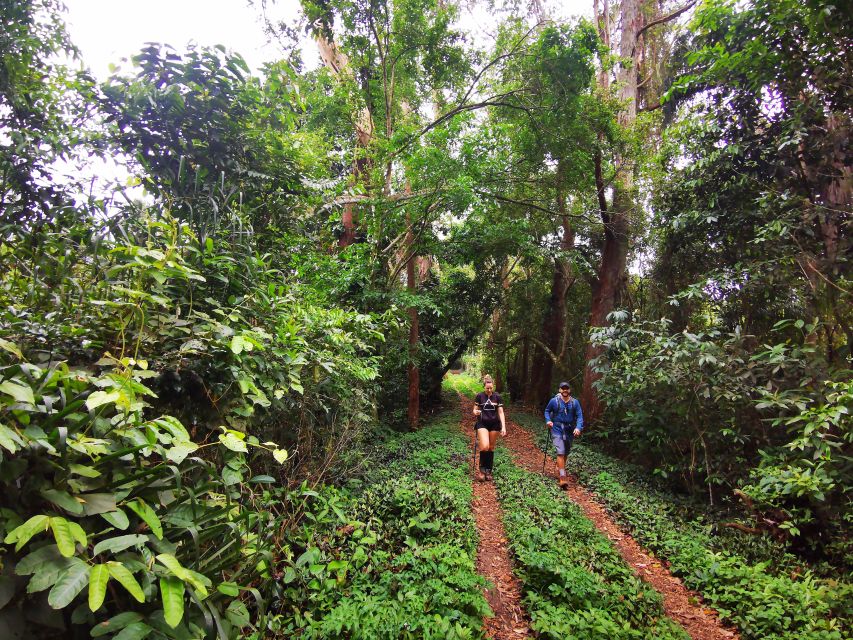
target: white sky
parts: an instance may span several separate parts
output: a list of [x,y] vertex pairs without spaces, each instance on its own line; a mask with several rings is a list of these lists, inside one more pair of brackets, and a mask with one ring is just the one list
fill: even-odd
[[[191,42],[206,46],[220,44],[241,54],[253,70],[258,70],[263,63],[281,57],[278,45],[267,43],[259,1],[252,7],[244,0],[65,0],[68,11],[65,17],[72,40],[81,51],[84,62],[99,80],[105,80],[109,74],[109,66],[138,53],[146,42],[167,43],[180,52]],[[554,18],[565,18],[575,15],[592,15],[592,0],[544,0]],[[268,0],[270,17],[290,21],[301,11],[298,0]],[[463,14],[462,23],[480,37],[490,17],[477,6]],[[316,48],[306,35],[303,44],[303,60],[309,68],[319,63]]]
[[[81,51],[84,61],[98,79],[104,80],[109,74],[109,65],[114,64],[139,52],[146,42],[158,42],[172,45],[179,53],[191,42],[205,46],[220,44],[243,55],[252,69],[257,70],[263,62],[277,58],[279,53],[275,45],[267,44],[260,8],[250,6],[245,0],[101,0],[65,0],[67,8],[66,21],[72,40]],[[299,6],[298,0],[277,0],[274,8],[276,17],[294,15]]]
[[[72,41],[79,49],[84,63],[98,80],[105,81],[111,73],[111,65],[120,66],[125,73],[130,72],[130,64],[121,61],[138,53],[148,41],[169,44],[180,54],[190,42],[203,46],[221,45],[242,55],[256,74],[265,62],[282,58],[279,44],[268,42],[259,0],[253,6],[245,0],[64,0],[68,11],[64,16]],[[463,0],[463,10],[460,22],[475,43],[488,48],[489,32],[495,28],[496,20],[485,11],[479,1],[467,2]],[[112,181],[124,182],[130,177],[120,158],[105,161],[90,159],[88,169],[62,165],[68,173],[91,175],[95,192]],[[592,0],[542,0],[553,19],[564,19],[578,15],[592,16]],[[269,19],[292,24],[301,13],[300,0],[267,0]],[[301,43],[303,62],[308,69],[320,64],[316,44],[305,34]],[[132,194],[139,196],[142,192],[135,187]]]

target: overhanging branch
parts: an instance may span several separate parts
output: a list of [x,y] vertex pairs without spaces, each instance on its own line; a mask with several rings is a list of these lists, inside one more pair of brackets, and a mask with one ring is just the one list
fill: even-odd
[[670,21],[676,18],[684,13],[696,4],[696,0],[692,0],[685,5],[666,15],[651,21],[640,28],[636,35],[638,39],[644,32],[653,27]]

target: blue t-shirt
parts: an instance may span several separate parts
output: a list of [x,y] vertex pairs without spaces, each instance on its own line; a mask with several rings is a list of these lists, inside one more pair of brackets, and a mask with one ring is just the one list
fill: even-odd
[[546,422],[554,422],[554,428],[557,432],[562,433],[564,426],[568,426],[570,431],[574,429],[582,430],[584,425],[582,411],[578,399],[572,398],[566,403],[559,394],[549,401],[544,413]]

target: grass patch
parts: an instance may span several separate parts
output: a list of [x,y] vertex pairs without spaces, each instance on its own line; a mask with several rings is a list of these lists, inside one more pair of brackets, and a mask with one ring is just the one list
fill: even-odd
[[468,446],[458,429],[455,415],[443,414],[421,431],[395,436],[376,448],[376,462],[366,476],[345,490],[328,488],[311,498],[300,545],[292,549],[282,577],[283,587],[275,632],[285,638],[295,634],[305,638],[426,638],[463,640],[482,637],[482,617],[492,614],[482,593],[485,581],[477,574],[475,564],[477,533],[470,505],[472,490],[467,474]]
[[442,381],[442,388],[443,390],[461,394],[467,397],[473,398],[476,394],[483,390],[483,384],[481,379],[470,374],[466,373],[454,374],[448,373]]
[[[576,444],[566,464],[587,488],[592,490],[618,521],[641,544],[669,563],[672,573],[679,576],[687,587],[697,591],[720,612],[722,619],[736,625],[744,639],[837,640],[851,637],[853,614],[853,587],[848,583],[832,580],[822,580],[806,569],[796,568],[793,556],[766,548],[768,541],[751,541],[759,547],[743,555],[736,550],[749,547],[749,543],[737,540],[733,535],[714,536],[715,526],[704,518],[689,515],[692,510],[685,502],[668,496],[633,467],[582,444]],[[534,433],[541,429],[541,422],[533,416],[514,415],[514,419]],[[773,554],[779,561],[755,561],[755,557]]]
[[537,474],[533,474],[516,467],[503,449],[499,449],[496,459],[495,482],[504,512],[504,526],[516,559],[517,573],[523,584],[525,605],[531,617],[531,628],[543,638],[583,638],[587,640],[619,640],[655,638],[666,640],[684,640],[688,638],[682,629],[664,615],[661,595],[640,580],[624,562],[609,540],[598,531],[577,506],[565,499],[554,483]]

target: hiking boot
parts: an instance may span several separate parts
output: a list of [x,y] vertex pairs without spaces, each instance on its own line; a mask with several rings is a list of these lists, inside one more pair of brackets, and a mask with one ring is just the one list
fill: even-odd
[[485,472],[485,477],[486,481],[493,481],[493,475],[491,470],[489,470]]
[[475,480],[479,482],[483,482],[486,481],[486,476],[482,471],[478,471],[475,475]]
[[565,490],[569,489],[568,488],[568,480],[566,476],[563,476],[558,479],[560,489]]

